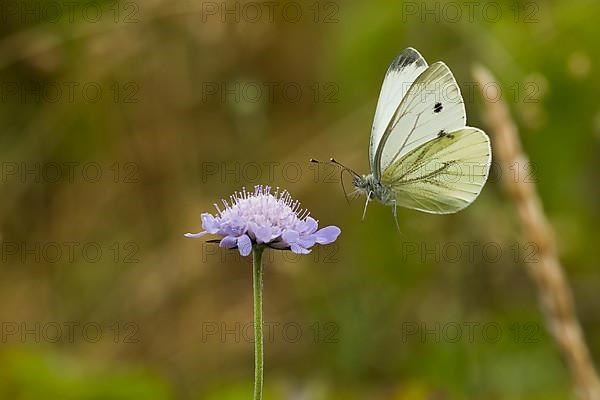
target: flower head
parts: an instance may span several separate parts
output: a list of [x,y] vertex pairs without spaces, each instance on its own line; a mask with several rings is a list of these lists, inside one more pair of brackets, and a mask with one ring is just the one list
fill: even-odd
[[195,234],[187,233],[186,237],[195,238],[210,234],[223,236],[220,242],[220,247],[227,248],[237,248],[242,256],[250,254],[253,244],[261,244],[278,249],[290,249],[293,253],[305,254],[310,252],[310,248],[316,244],[329,244],[336,240],[341,231],[337,226],[329,226],[318,230],[318,222],[312,218],[307,210],[302,210],[298,201],[293,199],[287,191],[276,190],[273,194],[269,186],[256,186],[254,192],[249,192],[244,188],[230,197],[230,202],[223,200],[223,211],[216,203],[217,214],[203,213],[201,217],[203,231]]

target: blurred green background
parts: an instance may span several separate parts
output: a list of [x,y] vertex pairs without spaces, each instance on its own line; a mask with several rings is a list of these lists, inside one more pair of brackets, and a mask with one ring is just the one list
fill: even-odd
[[[262,184],[285,187],[325,225],[337,224],[343,231],[335,245],[315,249],[309,257],[269,252],[265,275],[265,319],[271,327],[266,339],[265,377],[266,399],[573,399],[569,375],[546,329],[524,264],[537,261],[533,245],[522,242],[514,208],[499,185],[500,173],[535,181],[557,235],[561,258],[574,291],[580,319],[594,358],[600,359],[598,242],[600,218],[600,80],[594,69],[600,62],[600,3],[586,0],[541,2],[323,1],[266,2],[120,1],[2,1],[0,9],[0,158],[1,164],[0,399],[248,399],[251,395],[253,372],[251,261],[198,240],[184,239],[183,233],[200,231],[200,214],[239,188]],[[396,231],[389,208],[373,203],[361,224],[362,201],[346,205],[337,172],[307,163],[309,157],[325,159],[331,156],[361,172],[368,172],[367,150],[372,118],[383,75],[393,57],[408,45],[417,48],[430,63],[441,59],[451,67],[463,91],[470,125],[489,130],[482,115],[482,90],[474,84],[470,69],[477,62],[491,68],[519,126],[531,164],[504,171],[495,168],[480,197],[469,209],[455,215],[433,216],[407,210],[399,211],[400,234]]]

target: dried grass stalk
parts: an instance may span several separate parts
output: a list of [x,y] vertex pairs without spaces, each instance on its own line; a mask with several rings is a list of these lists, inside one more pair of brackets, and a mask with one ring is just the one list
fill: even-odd
[[[510,115],[507,104],[503,100],[493,101],[485,101],[486,116],[492,138],[494,156],[502,169],[503,184],[516,206],[524,234],[524,239],[538,246],[538,262],[527,264],[529,273],[535,283],[547,326],[556,343],[569,370],[578,396],[586,400],[600,400],[600,381],[596,372],[578,320],[576,315],[572,293],[564,274],[559,260],[553,231],[543,211],[542,205],[533,182],[523,179],[513,179],[512,174],[507,173],[510,166],[527,166],[528,159],[522,150],[517,127]],[[496,87],[494,76],[486,69],[480,66],[474,68],[473,75],[481,87]]]

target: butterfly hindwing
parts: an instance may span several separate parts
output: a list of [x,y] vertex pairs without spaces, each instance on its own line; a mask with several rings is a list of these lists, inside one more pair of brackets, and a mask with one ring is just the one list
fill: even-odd
[[380,140],[373,162],[374,166],[373,172],[379,178],[383,170],[414,149],[444,133],[454,131],[466,126],[466,117],[464,103],[458,85],[449,68],[442,62],[436,62],[419,75],[405,94],[398,107],[392,115],[387,127]]
[[391,188],[395,196],[396,205],[430,213],[441,214],[457,212],[472,203],[479,194],[487,179],[491,161],[491,153],[489,139],[485,133],[477,128],[467,127],[452,132],[440,134],[434,139],[422,144],[406,153],[382,171],[381,183]]
[[369,153],[372,171],[379,167],[374,164],[374,158],[378,147],[390,120],[398,108],[400,103],[412,84],[422,72],[428,68],[428,64],[418,51],[412,48],[407,48],[400,53],[393,61],[387,71],[382,86],[376,109],[372,130],[370,144]]

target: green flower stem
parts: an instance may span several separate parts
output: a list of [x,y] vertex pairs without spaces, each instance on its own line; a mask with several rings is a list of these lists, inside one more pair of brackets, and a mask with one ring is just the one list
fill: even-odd
[[262,261],[262,255],[264,250],[264,246],[253,246],[253,280],[254,302],[254,326],[255,348],[255,373],[254,396],[254,400],[262,400],[263,378],[263,326],[262,303],[262,274],[263,270]]

